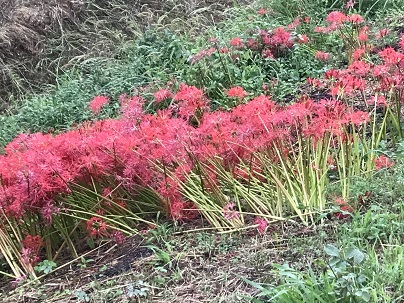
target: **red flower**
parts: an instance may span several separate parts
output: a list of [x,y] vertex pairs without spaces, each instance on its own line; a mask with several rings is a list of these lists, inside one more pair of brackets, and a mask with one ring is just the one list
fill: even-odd
[[40,235],[35,236],[27,235],[22,241],[22,245],[23,247],[21,251],[22,259],[23,257],[24,262],[28,264],[35,265],[40,259],[38,255],[40,249],[43,245],[43,241]]
[[259,46],[258,43],[258,41],[254,39],[250,38],[248,38],[247,41],[247,47],[252,50],[257,50]]
[[348,0],[345,6],[345,8],[350,9],[348,8],[353,8],[356,3],[357,2],[353,0],[349,0],[349,2]]
[[369,28],[368,26],[363,26],[360,30],[358,34],[358,40],[362,42],[366,42],[368,40],[368,36]]
[[197,110],[206,111],[210,108],[208,106],[209,100],[204,97],[203,91],[193,86],[189,86],[185,84],[181,84],[180,89],[175,95],[173,100],[178,102],[179,112],[180,117],[188,118],[194,115]]
[[229,53],[229,49],[226,47],[223,47],[219,48],[219,53],[220,53],[224,54]]
[[274,56],[271,50],[269,49],[264,49],[263,51],[262,49],[262,54],[261,54],[264,59],[267,58],[274,58]]
[[319,33],[327,33],[327,28],[322,26],[316,26],[314,30],[314,32]]
[[126,238],[124,234],[120,231],[119,230],[115,230],[111,233],[110,237],[112,240],[118,244],[123,244]]
[[384,60],[386,64],[391,65],[397,64],[401,61],[404,60],[404,54],[400,53],[396,51],[391,47],[388,47],[378,53],[380,57]]
[[201,60],[206,57],[210,57],[216,50],[216,48],[212,47],[208,49],[204,49],[200,51],[200,52],[195,55],[191,57],[190,62],[193,63],[197,62]]
[[317,51],[315,54],[315,58],[322,61],[327,61],[329,58],[330,54],[322,51]]
[[160,103],[166,99],[172,98],[173,96],[172,92],[170,90],[166,89],[161,89],[154,93],[155,103]]
[[400,36],[402,37],[401,38],[399,43],[398,43],[402,51],[404,51],[404,34]]
[[370,64],[367,63],[363,61],[355,61],[349,66],[348,70],[352,72],[358,76],[363,77],[369,72],[371,67]]
[[349,16],[348,17],[348,21],[355,24],[363,23],[364,21],[363,17],[358,14],[353,14]]
[[348,203],[345,199],[341,198],[338,198],[333,202],[339,206],[341,211],[342,211],[346,213],[338,212],[334,213],[334,217],[338,219],[345,219],[349,217],[349,216],[350,215],[345,212],[352,213],[354,212],[354,210]]
[[301,24],[300,18],[295,18],[293,22],[291,24],[287,25],[287,28],[290,29],[294,29]]
[[382,95],[378,95],[374,96],[371,96],[369,100],[367,100],[367,104],[371,105],[372,106],[383,106],[387,104],[387,102],[384,96]]
[[392,166],[394,164],[389,158],[384,155],[382,155],[374,159],[374,163],[375,163],[376,170],[380,170],[384,168],[388,168]]
[[236,205],[235,203],[227,203],[223,208],[223,214],[225,218],[229,221],[236,219],[240,217],[240,213],[235,209]]
[[376,36],[377,40],[378,39],[385,37],[389,32],[389,30],[387,29],[381,29]]
[[86,228],[90,235],[94,237],[105,236],[106,234],[106,224],[101,218],[97,217],[92,217],[91,219],[86,222]]
[[331,23],[333,23],[339,25],[343,23],[347,20],[347,16],[341,12],[337,11],[332,11],[326,18],[326,22]]
[[282,46],[287,47],[291,47],[293,44],[291,40],[291,34],[282,27],[278,27],[280,28],[275,29],[273,33],[272,40],[274,45]]
[[264,234],[265,231],[268,225],[268,221],[265,219],[260,217],[256,217],[254,220],[254,223],[258,225],[257,228],[258,231],[261,235]]
[[108,103],[109,99],[107,97],[103,96],[95,96],[89,104],[89,106],[90,110],[95,114],[93,115],[98,115],[100,112],[103,106]]
[[309,41],[309,37],[308,39],[307,35],[299,35],[298,38],[298,43],[304,44],[308,42]]
[[258,14],[260,15],[264,15],[269,12],[268,11],[268,10],[264,8],[262,8],[258,10]]
[[43,244],[43,240],[42,240],[41,236],[37,235],[36,236],[28,235],[22,240],[22,244],[25,248],[29,248],[33,250],[34,251],[39,251]]
[[361,59],[366,52],[366,49],[364,48],[359,48],[355,50],[352,55],[352,58],[357,61],[357,60]]
[[243,48],[244,46],[244,44],[241,38],[237,37],[233,38],[230,42],[231,46],[235,47],[236,48]]
[[242,87],[238,86],[234,87],[233,87],[226,91],[227,96],[233,98],[237,98],[241,99],[248,95],[248,94]]

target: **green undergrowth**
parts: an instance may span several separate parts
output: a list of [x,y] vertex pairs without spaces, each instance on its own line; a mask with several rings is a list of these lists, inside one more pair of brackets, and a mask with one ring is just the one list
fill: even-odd
[[[317,20],[323,20],[327,13],[333,9],[340,9],[342,4],[337,1],[331,4],[326,1],[294,1],[287,2],[279,1],[258,1],[246,6],[241,4],[225,10],[219,18],[228,20],[217,23],[214,18],[210,21],[205,17],[203,34],[195,37],[193,30],[185,31],[187,27],[193,25],[194,19],[172,18],[170,23],[149,28],[132,42],[117,43],[117,50],[114,56],[88,56],[80,62],[58,72],[56,83],[48,88],[46,93],[28,96],[23,101],[0,116],[0,146],[4,146],[20,132],[57,132],[67,130],[73,125],[94,118],[87,106],[93,96],[102,95],[110,96],[111,101],[98,118],[117,117],[119,94],[130,94],[142,87],[146,87],[150,95],[160,87],[166,86],[168,81],[176,83],[184,82],[204,88],[214,107],[223,106],[223,88],[240,85],[252,94],[262,91],[263,85],[267,86],[278,101],[291,100],[300,84],[308,77],[318,77],[331,66],[314,59],[314,51],[329,49],[338,55],[342,52],[342,45],[336,45],[334,35],[325,36],[313,35],[310,48],[296,44],[287,55],[276,60],[265,60],[248,52],[241,53],[237,63],[215,57],[190,65],[190,58],[201,50],[213,46],[209,42],[209,38],[217,38],[220,45],[227,46],[233,37],[248,38],[255,31],[262,29],[266,30],[291,23],[295,17],[310,16],[311,23],[303,24],[297,33],[312,33],[315,26],[319,25]],[[381,20],[389,11],[383,9],[383,15],[378,12],[385,7],[377,0],[374,6],[362,10],[375,20]],[[393,8],[399,5],[393,1],[387,1],[386,7]],[[342,57],[331,63],[337,67],[343,62]],[[267,9],[267,13],[261,16],[256,12],[261,8]],[[304,12],[298,11],[303,6]],[[210,27],[205,26],[210,23]]]
[[[404,165],[401,161],[394,169],[377,173],[371,180],[354,180],[352,188],[352,195],[361,201],[363,207],[351,216],[345,223],[336,225],[336,234],[325,243],[323,254],[311,264],[303,264],[304,269],[295,264],[291,265],[287,263],[275,265],[272,274],[279,278],[279,283],[262,284],[243,279],[260,291],[251,302],[395,302],[400,302],[404,299],[403,295],[404,291],[404,264],[403,260],[404,252],[403,240],[404,230],[404,223],[403,171]],[[367,196],[357,194],[366,190]]]

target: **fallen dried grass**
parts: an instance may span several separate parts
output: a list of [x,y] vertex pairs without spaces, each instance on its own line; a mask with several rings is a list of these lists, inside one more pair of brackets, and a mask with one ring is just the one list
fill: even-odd
[[54,83],[56,76],[64,70],[89,58],[98,57],[114,57],[119,51],[119,47],[137,37],[145,29],[151,26],[169,27],[170,22],[176,31],[185,30],[199,32],[204,27],[217,21],[222,17],[220,12],[234,3],[230,0],[221,0],[217,1],[209,0],[200,1],[192,0],[103,0],[99,1],[89,0],[0,0],[0,74],[0,112],[5,110],[8,106],[20,100],[26,94],[30,92],[41,92],[47,84]]

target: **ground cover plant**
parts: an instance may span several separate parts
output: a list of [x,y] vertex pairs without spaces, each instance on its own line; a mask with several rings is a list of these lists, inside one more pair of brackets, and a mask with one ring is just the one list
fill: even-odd
[[[149,31],[122,55],[139,55],[140,60],[146,59],[146,65],[134,65],[133,80],[122,83],[104,80],[101,89],[93,95],[94,87],[82,93],[80,102],[62,103],[71,110],[57,122],[51,119],[40,121],[31,129],[47,131],[22,133],[6,144],[0,157],[1,251],[4,262],[2,274],[30,287],[52,272],[63,257],[70,259],[62,269],[80,260],[82,269],[92,262],[82,250],[86,246],[98,250],[111,243],[122,245],[134,235],[147,234],[146,243],[138,238],[118,266],[118,271],[129,271],[135,259],[152,258],[143,276],[115,286],[119,291],[104,300],[147,297],[153,287],[166,288],[185,279],[186,270],[181,261],[190,259],[192,249],[180,249],[161,220],[174,223],[182,234],[181,225],[197,225],[196,232],[210,228],[223,234],[242,232],[259,237],[271,234],[287,241],[288,251],[293,251],[293,239],[285,235],[285,230],[311,237],[316,245],[303,245],[302,251],[313,249],[318,262],[308,259],[308,267],[295,259],[279,258],[273,272],[266,270],[257,276],[250,271],[233,272],[232,280],[244,287],[232,300],[288,302],[400,302],[402,290],[403,264],[391,261],[402,256],[402,201],[399,193],[390,201],[379,182],[390,184],[393,192],[400,183],[402,164],[402,124],[404,36],[393,29],[373,27],[362,15],[371,16],[377,2],[371,7],[349,1],[341,11],[326,5],[316,15],[284,16],[279,2],[264,6],[260,3],[231,10],[236,20],[248,17],[244,27],[238,23],[220,36],[214,27],[203,40],[193,41],[166,31]],[[247,242],[216,239],[202,232],[197,235],[202,260],[226,256],[237,264],[242,256],[232,249]],[[88,284],[62,295],[81,301],[99,300],[98,286],[94,285],[91,299]],[[19,114],[2,118],[32,121],[36,118],[29,104],[38,109],[39,102],[32,99]],[[255,264],[258,271],[263,265],[248,256],[243,264]],[[93,75],[99,72],[105,77],[104,69],[89,64],[83,68],[94,67]],[[107,70],[112,73],[123,65],[113,65]],[[98,83],[89,77],[83,85]],[[86,107],[85,114],[77,110],[77,105]],[[69,86],[82,81],[78,79],[66,82]],[[288,265],[283,261],[295,263],[299,269]],[[112,276],[118,273],[114,270],[103,275]],[[37,292],[40,299],[50,294]],[[137,86],[129,93],[130,82]],[[156,36],[167,39],[156,42]],[[158,51],[149,53],[158,44]],[[56,114],[45,110],[44,115]]]

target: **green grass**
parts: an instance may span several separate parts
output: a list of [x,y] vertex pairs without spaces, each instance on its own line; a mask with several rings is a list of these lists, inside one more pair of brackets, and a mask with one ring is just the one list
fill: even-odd
[[[362,210],[356,213],[345,223],[336,225],[336,235],[326,240],[325,253],[315,261],[314,265],[306,265],[304,270],[298,270],[287,265],[274,265],[274,275],[280,278],[280,283],[270,285],[247,281],[261,291],[255,302],[380,302],[402,302],[404,290],[404,267],[403,256],[404,214],[403,185],[402,180],[404,163],[399,162],[394,169],[387,171],[382,171],[366,182],[357,181],[353,183],[353,191],[361,189],[371,192],[371,196]],[[258,300],[263,296],[267,298],[263,301]],[[299,245],[307,246],[307,242]],[[313,239],[320,237],[316,235]]]

